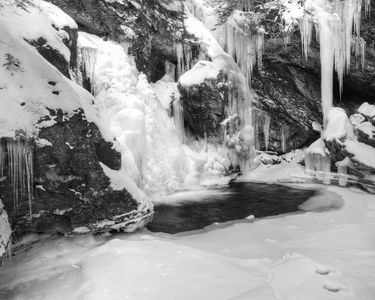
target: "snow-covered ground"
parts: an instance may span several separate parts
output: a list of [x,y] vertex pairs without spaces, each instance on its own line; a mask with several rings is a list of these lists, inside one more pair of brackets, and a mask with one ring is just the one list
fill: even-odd
[[308,210],[335,202],[337,209],[312,211],[301,214],[292,214],[246,222],[213,225],[201,231],[174,235],[150,233],[146,230],[132,235],[119,235],[108,238],[79,237],[47,239],[36,244],[31,251],[14,259],[13,264],[5,267],[0,275],[0,294],[1,298],[26,299],[255,299],[312,299],[374,299],[375,291],[375,201],[374,196],[356,189],[316,186],[324,192],[304,206]]

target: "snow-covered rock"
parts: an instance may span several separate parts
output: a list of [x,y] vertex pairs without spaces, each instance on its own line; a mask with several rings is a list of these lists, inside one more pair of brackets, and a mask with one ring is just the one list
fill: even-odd
[[[62,56],[67,62],[76,56],[76,44],[69,45],[74,51],[65,44],[71,40],[69,34],[65,29],[77,30],[77,26],[71,18],[53,5],[43,1],[33,0],[19,5],[5,2],[0,8],[0,99],[0,168],[2,174],[8,174],[8,170],[21,170],[10,177],[4,176],[0,182],[0,195],[16,229],[18,235],[28,231],[59,233],[70,234],[76,227],[87,226],[91,231],[122,230],[132,230],[144,224],[152,216],[152,206],[144,195],[130,185],[126,188],[126,180],[119,189],[111,185],[111,179],[104,171],[100,163],[106,164],[108,168],[119,169],[121,164],[118,152],[112,148],[113,136],[108,129],[108,125],[99,118],[99,110],[92,105],[93,97],[90,93],[65,76],[53,64],[57,60],[52,59],[48,61],[32,45],[42,37],[47,49],[54,50],[47,52],[53,57]],[[26,149],[35,159],[31,162],[22,149]],[[36,184],[43,187],[32,192],[32,187]],[[26,181],[28,186],[28,196],[24,195]],[[34,139],[39,141],[38,147],[34,147]],[[27,157],[16,161],[11,157]],[[55,214],[56,210],[64,211],[64,214]]]
[[6,255],[8,250],[9,243],[11,242],[11,235],[12,233],[7,213],[4,208],[4,207],[2,202],[0,198],[0,267],[2,264],[3,259]]

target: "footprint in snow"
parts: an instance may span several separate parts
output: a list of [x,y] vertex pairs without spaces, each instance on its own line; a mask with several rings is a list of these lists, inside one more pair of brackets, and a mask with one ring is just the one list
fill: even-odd
[[344,288],[344,287],[334,283],[327,283],[322,287],[326,290],[330,292],[338,293],[339,292],[345,289]]

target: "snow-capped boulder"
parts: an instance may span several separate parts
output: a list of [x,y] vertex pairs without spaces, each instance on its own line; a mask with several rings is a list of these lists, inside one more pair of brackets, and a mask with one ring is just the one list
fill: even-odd
[[[152,214],[152,207],[136,189],[132,189],[131,195],[126,186],[126,180],[120,180],[124,185],[114,184],[115,177],[110,175],[120,168],[120,154],[114,150],[113,137],[109,134],[105,123],[99,120],[97,109],[92,106],[93,96],[61,73],[65,71],[60,69],[60,55],[68,62],[72,61],[77,49],[68,32],[63,29],[67,26],[73,30],[77,28],[76,23],[55,6],[39,0],[31,0],[19,6],[3,4],[0,8],[0,75],[2,79],[0,85],[0,174],[13,174],[0,179],[0,195],[11,218],[16,237],[30,231],[68,234],[76,232],[119,230],[132,231],[149,220]],[[44,39],[52,59],[46,60],[31,44],[40,37]]]
[[218,66],[211,62],[205,61],[199,61],[192,69],[181,76],[179,82],[179,88],[181,103],[183,107],[183,115],[187,126],[193,134],[200,138],[204,138],[206,135],[209,139],[220,140],[221,127],[220,123],[226,118],[225,108],[228,104],[228,100],[225,94],[226,85],[224,75]]

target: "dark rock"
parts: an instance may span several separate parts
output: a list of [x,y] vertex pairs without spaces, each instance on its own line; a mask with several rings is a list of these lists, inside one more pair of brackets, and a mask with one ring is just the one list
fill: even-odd
[[[78,35],[77,30],[66,26],[61,29],[68,33],[69,39],[64,39],[63,41],[65,45],[69,48],[70,52],[70,61],[66,61],[63,55],[56,50],[50,47],[45,39],[41,37],[36,40],[27,40],[27,42],[37,49],[38,52],[49,62],[53,65],[63,74],[70,79],[70,69],[74,71],[77,67],[77,41]],[[53,85],[49,81],[48,84]]]
[[206,80],[201,84],[188,87],[179,85],[179,89],[181,97],[181,102],[183,109],[183,113],[186,126],[196,137],[201,138],[207,137],[210,141],[219,141],[221,138],[221,133],[222,131],[220,123],[227,117],[225,114],[225,108],[228,102],[220,91],[219,84],[222,80],[222,77],[215,80]]
[[85,227],[92,231],[105,231],[115,229],[128,230],[127,226],[132,223],[137,223],[141,224],[151,218],[152,212],[147,210],[139,212],[139,205],[126,190],[113,190],[110,185],[110,180],[104,173],[100,163],[106,164],[114,169],[120,169],[120,155],[115,153],[110,143],[104,141],[97,127],[93,124],[87,122],[84,114],[81,110],[69,119],[61,110],[50,112],[57,124],[50,127],[40,129],[39,138],[48,140],[53,146],[36,147],[34,153],[34,174],[35,186],[32,204],[33,219],[31,225],[28,218],[29,204],[26,198],[19,199],[18,212],[13,211],[13,200],[11,188],[8,180],[1,182],[1,196],[4,200],[4,204],[11,216],[14,231],[16,236],[22,235],[26,232],[44,232],[69,234],[81,227]]

